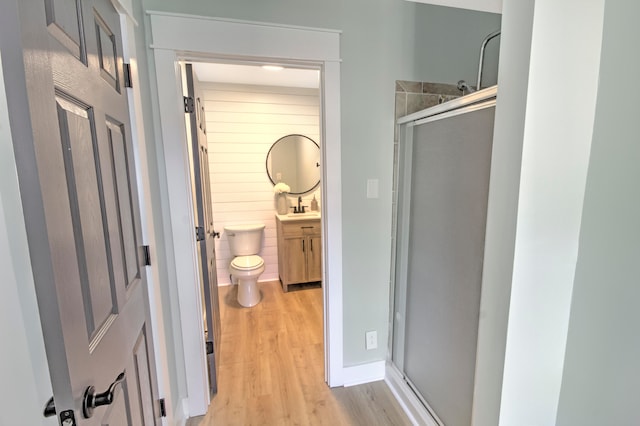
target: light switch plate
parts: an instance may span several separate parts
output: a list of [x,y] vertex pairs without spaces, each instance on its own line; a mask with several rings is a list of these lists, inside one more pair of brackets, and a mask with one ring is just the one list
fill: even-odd
[[379,180],[377,179],[368,179],[367,182],[367,198],[371,198],[374,199],[379,197]]

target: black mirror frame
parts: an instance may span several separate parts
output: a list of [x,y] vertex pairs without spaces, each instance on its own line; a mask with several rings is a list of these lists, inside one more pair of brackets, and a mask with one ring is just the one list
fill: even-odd
[[[268,167],[269,162],[268,162],[271,152],[278,142],[285,138],[292,136],[296,136],[301,137],[307,139],[313,143],[320,150],[319,144],[312,139],[307,136],[300,134],[288,134],[278,139],[273,143],[268,152],[265,161],[265,168],[269,179],[274,186],[277,184],[272,177]],[[320,177],[317,182],[309,189],[305,191],[301,192],[289,192],[289,194],[296,195],[303,195],[315,190],[320,184]],[[320,163],[316,163],[316,167],[320,167]]]

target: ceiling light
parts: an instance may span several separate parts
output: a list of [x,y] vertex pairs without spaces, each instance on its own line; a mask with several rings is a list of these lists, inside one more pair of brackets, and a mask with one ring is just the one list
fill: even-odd
[[262,68],[266,70],[273,71],[280,71],[284,69],[284,67],[275,65],[263,65]]

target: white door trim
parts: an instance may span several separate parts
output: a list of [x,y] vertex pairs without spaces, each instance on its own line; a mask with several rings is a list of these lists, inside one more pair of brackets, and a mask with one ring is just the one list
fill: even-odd
[[[111,1],[121,15],[123,48],[123,59],[131,65],[131,72],[132,88],[127,89],[127,94],[130,111],[131,130],[133,141],[134,158],[137,173],[138,199],[141,223],[142,241],[151,251],[151,258],[156,258],[156,238],[154,233],[155,221],[149,187],[151,187],[148,160],[146,153],[148,144],[143,123],[143,111],[140,78],[138,71],[137,62],[138,55],[136,47],[135,32],[138,24],[135,20],[131,11],[119,0]],[[170,397],[169,386],[169,362],[167,358],[165,329],[162,323],[164,314],[161,300],[160,273],[157,262],[153,262],[146,269],[148,305],[149,330],[153,349],[157,393],[156,397],[166,399],[170,402],[166,405],[166,420],[171,423],[173,419],[173,402]]]
[[321,68],[322,124],[322,165],[324,262],[323,266],[325,335],[325,378],[330,387],[343,385],[342,223],[340,109],[340,80],[339,31],[286,26],[262,23],[153,12],[147,12],[150,17],[156,72],[159,115],[160,139],[166,176],[167,199],[163,206],[163,214],[170,219],[170,232],[174,245],[167,250],[170,257],[167,261],[175,264],[175,277],[170,278],[177,289],[184,354],[189,415],[205,414],[209,400],[206,379],[206,368],[197,270],[190,183],[188,168],[186,137],[181,108],[181,91],[177,77],[177,61],[185,57],[220,58],[240,60],[269,60],[287,63],[307,63]]

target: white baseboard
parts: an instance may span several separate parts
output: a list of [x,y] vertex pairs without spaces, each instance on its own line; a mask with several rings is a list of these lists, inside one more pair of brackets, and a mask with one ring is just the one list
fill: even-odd
[[343,367],[343,382],[345,387],[382,380],[385,378],[385,361],[377,361],[375,362],[348,367]]
[[385,381],[398,402],[401,406],[410,420],[414,425],[435,426],[439,426],[439,424],[430,414],[406,382],[400,372],[391,364],[387,362],[386,367]]

